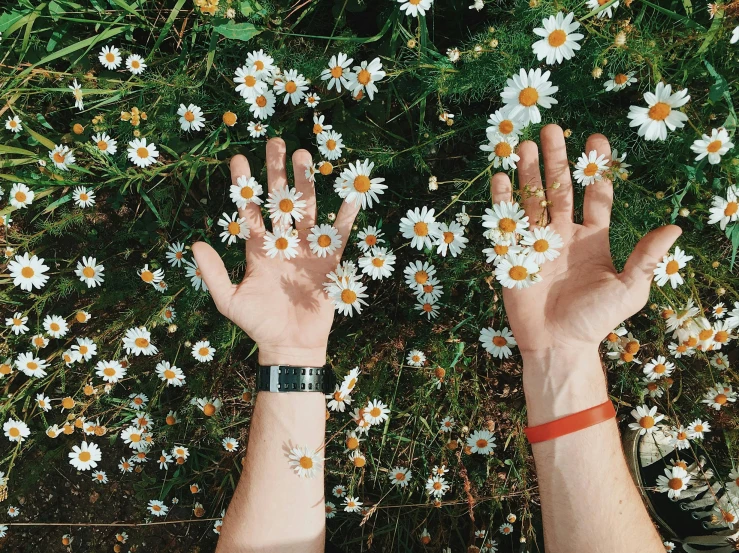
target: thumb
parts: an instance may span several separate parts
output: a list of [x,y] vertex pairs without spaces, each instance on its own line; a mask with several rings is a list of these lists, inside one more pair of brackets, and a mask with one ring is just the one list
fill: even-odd
[[674,243],[683,231],[677,225],[667,225],[651,231],[640,240],[629,257],[620,278],[630,290],[632,298],[639,302],[638,310],[648,299],[651,283],[654,277],[654,270],[657,265],[668,252]]
[[199,241],[193,244],[192,250],[204,281],[207,286],[218,309],[223,314],[228,305],[235,286],[231,282],[228,273],[220,256],[211,246],[204,242]]

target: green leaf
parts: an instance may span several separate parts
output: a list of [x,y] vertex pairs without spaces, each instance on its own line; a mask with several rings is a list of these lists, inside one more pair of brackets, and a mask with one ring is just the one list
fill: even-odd
[[724,10],[719,10],[715,15],[711,26],[707,33],[703,42],[697,53],[700,55],[706,52],[714,40],[717,36],[722,26],[722,22],[724,15]]
[[231,21],[230,22],[212,27],[214,28],[212,29],[217,33],[227,38],[246,42],[263,32],[263,29],[257,27],[251,23],[246,22],[236,24]]
[[19,21],[19,20],[27,14],[24,12],[13,11],[9,13],[3,13],[0,17],[0,32],[5,32],[9,28]]
[[240,11],[244,17],[256,16],[260,16],[264,17],[269,14],[266,9],[256,0],[242,0],[240,3]]

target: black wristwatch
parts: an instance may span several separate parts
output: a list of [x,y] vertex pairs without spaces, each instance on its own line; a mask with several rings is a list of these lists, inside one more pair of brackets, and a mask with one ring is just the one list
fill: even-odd
[[321,367],[310,367],[279,365],[265,366],[259,365],[257,375],[257,391],[278,392],[319,392],[325,394],[333,393],[335,384],[335,377],[332,369]]

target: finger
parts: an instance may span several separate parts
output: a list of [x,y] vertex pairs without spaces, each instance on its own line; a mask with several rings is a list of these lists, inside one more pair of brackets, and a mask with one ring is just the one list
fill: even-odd
[[[604,177],[604,178],[587,186],[585,192],[583,211],[583,225],[604,228],[609,228],[613,199],[613,188],[611,180]],[[610,162],[611,156],[611,149],[607,138],[601,134],[594,134],[588,138],[585,149],[587,154],[594,150],[600,155],[605,155],[606,159]]]
[[573,222],[573,189],[564,135],[562,129],[558,125],[548,124],[540,132],[546,183],[546,197],[549,203],[548,208],[549,217],[554,222]]
[[[286,162],[286,146],[284,141],[280,138],[273,138],[268,141],[266,148],[266,156],[268,183],[268,189],[269,193],[274,193],[287,185]],[[273,223],[272,228],[275,229],[278,225],[274,224],[274,219],[272,219]],[[279,226],[286,229],[288,225],[280,224]]]
[[312,158],[310,153],[304,149],[300,149],[293,153],[292,159],[296,190],[302,194],[301,200],[306,201],[305,214],[301,221],[296,223],[296,228],[301,229],[309,229],[315,225],[316,221],[316,196],[314,183],[306,177],[306,171],[312,164]]
[[218,254],[211,246],[204,242],[199,241],[192,245],[192,250],[203,280],[207,286],[214,301],[218,309],[221,313],[225,314],[235,287],[232,283],[221,258]]
[[[238,210],[240,216],[246,220],[250,230],[250,239],[256,236],[261,236],[265,231],[264,223],[261,210],[257,204],[251,202],[244,208]],[[248,160],[242,155],[237,155],[232,158],[230,163],[231,179],[233,185],[237,185],[239,177],[243,177],[250,178],[251,174]],[[250,241],[247,239],[247,248]]]
[[542,189],[542,183],[539,165],[539,158],[538,149],[535,143],[531,141],[524,141],[519,147],[518,154],[521,158],[518,167],[519,186],[523,201],[524,210],[529,219],[530,226],[546,225],[546,209],[540,205],[544,197],[537,197],[536,191]]
[[491,179],[491,192],[493,203],[509,202],[512,201],[512,189],[511,182],[507,174],[502,172],[500,173],[496,173]]
[[623,271],[618,277],[630,288],[629,296],[635,298],[639,303],[638,309],[646,302],[656,266],[668,252],[682,232],[679,226],[668,225],[652,231],[640,240],[629,257]]
[[339,259],[342,254],[349,240],[349,239],[355,219],[361,208],[361,202],[352,202],[345,200],[340,207],[338,214],[334,223],[334,227],[341,236],[342,245],[338,252]]

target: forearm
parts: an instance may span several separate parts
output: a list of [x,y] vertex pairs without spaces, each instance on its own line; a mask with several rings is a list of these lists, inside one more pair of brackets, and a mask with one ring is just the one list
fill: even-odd
[[[537,468],[544,523],[545,547],[549,553],[589,553],[601,551],[612,553],[661,553],[664,549],[630,475],[624,458],[616,421],[610,420],[580,431],[532,446]],[[525,354],[523,380],[530,426],[536,426],[600,404],[607,400],[607,386],[597,347],[589,351],[547,351]]]
[[234,496],[228,508],[216,553],[291,553],[320,553],[324,552],[325,530],[324,483],[322,466],[314,478],[300,478],[288,464],[288,452],[291,447],[306,446],[312,450],[319,450],[319,456],[323,457],[322,449],[325,431],[325,400],[321,393],[280,393],[260,392],[256,400],[243,472]]

